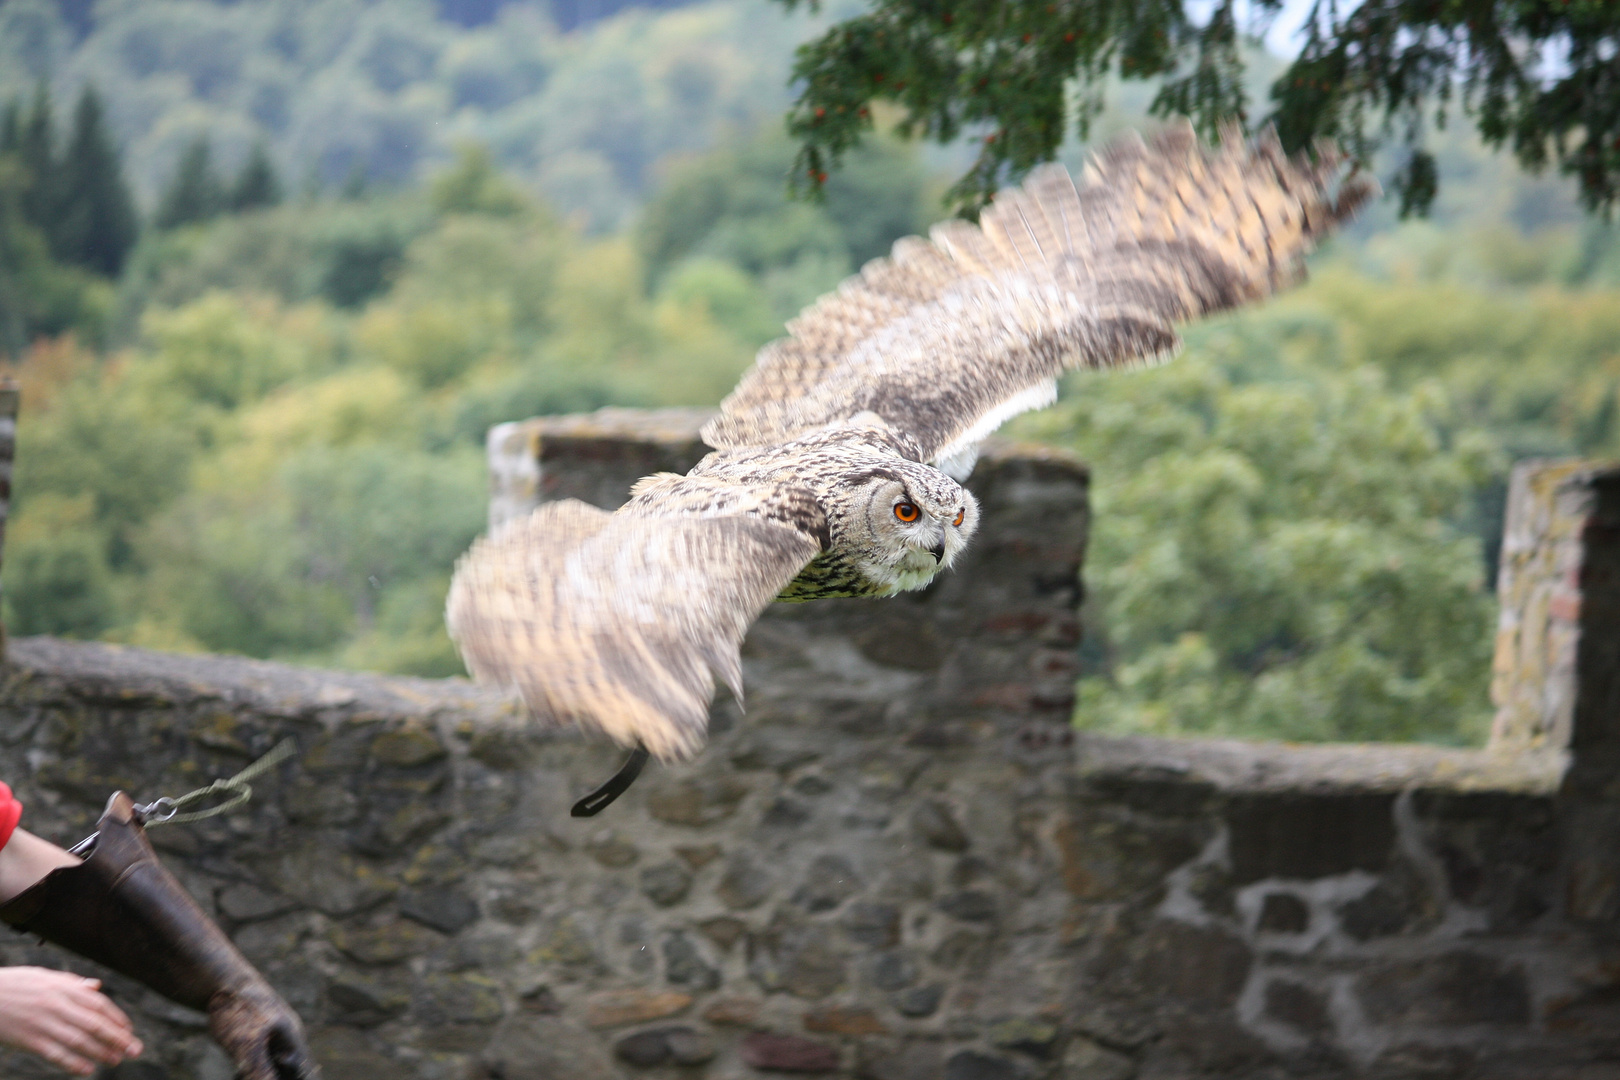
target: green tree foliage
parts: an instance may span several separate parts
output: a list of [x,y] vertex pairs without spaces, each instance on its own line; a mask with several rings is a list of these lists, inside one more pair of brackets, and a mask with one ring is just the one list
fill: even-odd
[[17,156],[0,153],[0,356],[16,358],[38,336],[76,331],[91,339],[99,339],[112,305],[112,288],[82,271],[62,265],[53,260],[45,233],[29,220],[24,210],[28,185],[27,173]]
[[[565,217],[580,213],[594,231],[609,231],[625,223],[657,182],[661,163],[671,155],[703,151],[728,132],[776,122],[789,100],[784,77],[795,44],[816,21],[752,0],[711,0],[703,5],[632,5],[606,19],[564,30],[544,3],[511,3],[474,25],[444,17],[423,0],[310,0],[298,3],[238,4],[190,0],[148,0],[87,6],[78,26],[51,0],[8,0],[0,6],[0,101],[30,93],[43,75],[59,95],[94,81],[101,89],[141,205],[156,206],[173,178],[175,163],[193,134],[210,132],[218,164],[234,166],[262,141],[289,187],[336,190],[353,176],[390,189],[414,184],[439,171],[467,142],[485,143],[500,166],[545,194]],[[615,10],[612,3],[592,6],[593,17]]]
[[138,235],[139,227],[133,200],[122,176],[120,155],[105,127],[100,99],[93,88],[86,86],[75,109],[72,133],[60,162],[54,164],[52,181],[56,194],[49,234],[56,259],[106,277],[117,277]]
[[122,180],[118,151],[107,139],[97,94],[87,86],[76,109],[72,135],[62,156],[56,154],[55,124],[49,94],[41,84],[26,110],[15,98],[0,114],[0,353],[14,357],[37,335],[76,331],[96,340],[104,333],[112,291],[100,278],[116,275],[136,237],[137,223],[130,195]]
[[179,158],[172,179],[163,194],[153,218],[153,225],[159,229],[173,229],[186,225],[208,221],[226,209],[227,195],[223,184],[213,168],[211,142],[205,134],[196,138],[187,146]]
[[[793,72],[804,88],[789,117],[790,130],[803,141],[794,176],[813,191],[873,126],[873,108],[882,101],[902,108],[901,130],[945,142],[972,131],[982,140],[977,159],[951,193],[969,211],[988,201],[998,185],[1055,156],[1072,127],[1083,140],[1101,107],[1106,76],[1160,80],[1153,113],[1190,115],[1212,136],[1221,122],[1250,119],[1238,0],[1217,0],[1200,22],[1182,1],[1091,0],[1055,6],[1040,0],[987,4],[971,0],[878,0],[871,9],[842,22],[800,49]],[[1271,118],[1289,151],[1304,149],[1319,136],[1345,140],[1367,156],[1378,132],[1398,134],[1408,147],[1407,160],[1393,178],[1404,210],[1425,210],[1437,188],[1436,162],[1423,146],[1425,127],[1460,106],[1490,146],[1509,145],[1523,165],[1537,170],[1552,161],[1576,179],[1587,206],[1608,208],[1616,202],[1620,130],[1620,7],[1605,0],[1453,0],[1366,0],[1356,4],[1314,3],[1303,52],[1271,86]],[[1283,0],[1256,0],[1262,16],[1275,16]]]
[[1321,363],[1311,353],[1336,354],[1333,323],[1324,319],[1272,322],[1255,316],[1202,334],[1187,354],[1162,370],[1123,378],[1078,378],[1064,407],[1034,422],[1094,461],[1094,530],[1086,574],[1095,589],[1092,650],[1103,671],[1081,680],[1080,722],[1110,730],[1264,735],[1292,739],[1436,738],[1467,742],[1483,732],[1493,605],[1482,585],[1481,541],[1459,525],[1494,462],[1484,433],[1455,434],[1456,416],[1443,386],[1428,381],[1395,395],[1379,367]]
[[275,206],[281,202],[283,195],[280,182],[264,142],[257,142],[232,186],[227,201],[228,208],[233,212],[240,213]]
[[[129,350],[101,357],[65,341],[35,343],[19,367],[25,394],[5,603],[14,628],[185,649],[209,649],[433,675],[462,670],[442,625],[443,600],[453,560],[485,524],[482,437],[495,422],[610,403],[701,404],[725,392],[751,354],[697,302],[645,296],[643,270],[629,242],[585,240],[534,203],[471,149],[424,192],[379,194],[357,202],[322,202],[221,217],[147,239],[128,269],[124,298],[138,327]],[[347,239],[390,236],[391,266],[373,291],[346,307],[326,292],[329,269]]]
[[896,239],[923,230],[931,213],[922,170],[912,149],[894,140],[876,140],[851,158],[851,167],[828,185],[826,202],[819,206],[787,199],[783,178],[791,161],[792,147],[780,136],[764,136],[690,160],[671,171],[669,181],[645,209],[638,226],[638,241],[655,287],[666,286],[674,297],[705,299],[719,318],[748,341],[762,342],[780,334],[782,323],[871,258],[886,254]]

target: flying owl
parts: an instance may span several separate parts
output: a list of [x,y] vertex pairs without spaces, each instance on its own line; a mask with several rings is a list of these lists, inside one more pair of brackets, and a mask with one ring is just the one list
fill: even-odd
[[769,602],[894,594],[924,587],[971,542],[980,510],[960,482],[971,472],[979,443],[1012,416],[1053,403],[1062,372],[1141,365],[1168,357],[1179,345],[1175,324],[1262,298],[1303,278],[1303,255],[1376,190],[1334,147],[1319,147],[1314,160],[1287,158],[1270,132],[1247,144],[1236,133],[1207,148],[1184,123],[1149,140],[1127,139],[1097,156],[1077,183],[1061,166],[1042,167],[1021,189],[1002,193],[976,225],[954,219],[897,245],[787,324],[788,336],[767,345],[701,435],[715,450],[685,475],[657,474],[637,482],[627,503],[613,514],[573,500],[549,503],[478,541],[458,563],[446,606],[449,630],[475,678],[517,693],[538,721],[594,728],[666,761],[688,758],[702,745],[716,673],[742,699],[739,647],[746,630]]

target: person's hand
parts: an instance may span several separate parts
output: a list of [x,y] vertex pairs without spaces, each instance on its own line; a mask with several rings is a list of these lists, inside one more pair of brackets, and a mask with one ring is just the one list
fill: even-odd
[[142,1053],[143,1046],[134,1034],[130,1019],[100,991],[100,981],[64,972],[35,967],[0,967],[0,1043],[34,1054],[76,1075],[90,1076],[99,1064],[113,1065]]

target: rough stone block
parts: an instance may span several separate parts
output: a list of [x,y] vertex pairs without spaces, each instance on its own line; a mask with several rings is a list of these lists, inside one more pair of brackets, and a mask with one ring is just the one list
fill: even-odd
[[404,889],[398,896],[398,909],[403,916],[446,934],[456,934],[477,920],[479,913],[477,902],[462,892],[449,888]]
[[781,990],[803,999],[820,1000],[844,988],[848,980],[848,956],[834,938],[832,927],[824,923],[810,922],[788,914],[793,909],[781,909],[766,930],[749,938],[748,963],[750,974],[767,991]]
[[920,804],[912,818],[914,828],[929,846],[939,850],[955,853],[966,851],[970,841],[966,832],[959,823],[954,812],[948,804],[936,799],[929,799]]
[[614,1045],[615,1056],[629,1064],[641,1067],[652,1067],[665,1064],[687,1066],[700,1065],[716,1057],[717,1048],[712,1037],[688,1027],[667,1027],[633,1033],[620,1038]]
[[1033,1080],[1035,1072],[1029,1065],[1011,1058],[965,1049],[953,1055],[947,1060],[943,1076],[945,1080]]
[[707,963],[690,937],[679,931],[665,936],[662,947],[665,963],[666,980],[671,984],[693,992],[704,992],[717,988],[721,982],[721,974],[719,970]]
[[1378,966],[1361,978],[1357,992],[1366,1016],[1378,1023],[1401,1022],[1422,1025],[1465,1025],[1469,1024],[1524,1025],[1531,1019],[1529,990],[1524,968],[1486,956],[1459,950],[1433,957],[1400,961]]
[[444,758],[448,754],[446,749],[435,733],[419,726],[408,726],[385,732],[372,739],[371,754],[379,764],[395,767],[406,768],[421,766]]
[[939,1080],[944,1071],[944,1052],[939,1042],[913,1039],[896,1043],[887,1041],[870,1040],[860,1044],[855,1074],[858,1080]]
[[443,937],[415,922],[403,919],[387,919],[376,923],[358,926],[340,925],[333,928],[329,936],[332,944],[347,956],[363,964],[383,965],[399,963],[412,957],[425,954],[444,941]]
[[653,991],[637,988],[600,991],[588,996],[585,1001],[584,1020],[589,1027],[599,1029],[619,1027],[642,1023],[678,1014],[692,1005],[693,997],[689,994],[677,991]]
[[870,1008],[859,1006],[828,1006],[807,1011],[803,1016],[805,1030],[817,1033],[855,1036],[888,1034],[888,1029]]
[[679,903],[686,895],[692,883],[692,873],[683,866],[673,861],[642,869],[640,876],[641,891],[651,900],[663,908]]
[[1057,1080],[1130,1080],[1136,1073],[1136,1063],[1131,1057],[1108,1048],[1084,1036],[1075,1036],[1069,1040],[1064,1052]]
[[762,1003],[756,999],[748,998],[720,998],[711,1002],[703,1011],[703,1018],[716,1026],[753,1027],[759,1020],[762,1013]]
[[822,855],[813,861],[793,897],[793,902],[812,914],[832,910],[859,891],[862,885],[849,859],[836,855]]
[[1264,1012],[1267,1017],[1289,1025],[1308,1035],[1321,1036],[1330,1033],[1333,1029],[1326,997],[1310,988],[1289,980],[1277,979],[1265,985]]
[[[605,1048],[595,1036],[562,1018],[519,1014],[510,1017],[497,1028],[494,1036],[480,1055],[471,1080],[619,1080],[619,1074]],[[363,1071],[331,1073],[334,1077],[359,1077],[372,1075]]]
[[1345,873],[1353,870],[1382,871],[1394,850],[1395,833],[1391,798],[1383,794],[1318,797],[1257,795],[1234,798],[1227,803],[1226,817],[1231,833],[1230,847],[1234,878],[1240,885],[1265,878],[1308,879]]
[[836,1047],[826,1043],[791,1035],[757,1032],[744,1037],[739,1046],[739,1053],[744,1063],[753,1068],[771,1071],[799,1073],[824,1073],[836,1071],[840,1065],[840,1056]]
[[1046,1060],[1053,1056],[1062,1032],[1058,1024],[1048,1019],[1014,1018],[993,1024],[986,1033],[987,1040],[995,1047],[1021,1052],[1041,1060]]

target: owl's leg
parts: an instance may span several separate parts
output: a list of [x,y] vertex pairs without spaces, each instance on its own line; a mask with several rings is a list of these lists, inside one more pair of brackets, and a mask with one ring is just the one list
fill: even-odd
[[571,816],[576,817],[594,816],[622,795],[640,774],[649,757],[649,751],[639,741],[620,769],[604,784],[574,804],[571,810]]

